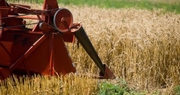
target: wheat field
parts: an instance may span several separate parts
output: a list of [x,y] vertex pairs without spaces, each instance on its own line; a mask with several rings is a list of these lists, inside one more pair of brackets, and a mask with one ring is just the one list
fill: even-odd
[[[72,12],[74,18],[74,22],[80,22],[83,26],[86,32],[93,44],[97,52],[103,63],[107,64],[109,68],[113,71],[117,78],[113,80],[106,80],[116,84],[118,80],[125,79],[129,87],[139,91],[143,91],[145,90],[150,93],[155,90],[158,90],[162,93],[171,94],[174,87],[180,84],[180,16],[179,14],[164,12],[162,8],[162,10],[155,10],[151,11],[131,8],[127,9],[107,9],[95,7],[83,6],[66,5],[60,4],[59,7],[64,7],[68,9]],[[77,74],[71,74],[64,77],[52,78],[43,77],[35,78],[32,80],[27,79],[25,82],[26,85],[22,85],[21,83],[17,82],[18,86],[12,87],[13,83],[9,77],[6,82],[1,82],[1,85],[7,84],[4,86],[0,86],[1,91],[0,94],[7,93],[10,95],[33,95],[35,94],[40,95],[44,94],[47,95],[52,94],[57,95],[96,95],[98,90],[97,85],[104,80],[99,80],[91,78],[88,75],[98,75],[99,70],[95,64],[86,53],[82,47],[79,47],[75,44],[67,43],[68,50],[74,62],[75,66],[77,70]],[[35,5],[34,3],[33,8],[37,8],[41,9],[41,5]],[[86,75],[86,77],[78,75]]]
[[[82,23],[85,29],[101,58],[104,63],[108,64],[118,77],[124,78],[132,83],[137,86],[142,86],[142,88],[149,88],[153,86],[162,86],[166,85],[170,86],[174,84],[179,84],[180,79],[179,75],[180,71],[180,27],[180,15],[171,13],[165,13],[161,10],[156,10],[152,11],[131,9],[101,9],[94,7],[88,8],[90,7],[75,7],[69,8],[72,12],[74,16],[74,19],[77,23],[78,21]],[[74,60],[78,62],[77,66],[82,64],[86,66],[91,64],[90,68],[94,68],[94,66],[90,60],[79,50],[72,50],[74,57],[73,55]],[[77,56],[80,51],[82,55]]]

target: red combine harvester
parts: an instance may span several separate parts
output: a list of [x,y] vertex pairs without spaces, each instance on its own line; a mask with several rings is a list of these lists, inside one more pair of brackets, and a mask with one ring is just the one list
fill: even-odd
[[[26,5],[14,4],[9,4],[4,0],[0,0],[0,79],[5,79],[9,76],[13,74],[18,75],[30,75],[34,74],[49,75],[63,74],[62,75],[73,72],[74,74],[76,71],[75,67],[71,64],[73,63],[69,55],[64,42],[73,42],[75,38],[77,39],[92,59],[99,68],[100,70],[100,78],[111,79],[115,78],[114,74],[107,68],[105,64],[102,63],[90,41],[83,28],[79,23],[73,23],[73,17],[71,13],[68,9],[64,8],[59,8],[58,5],[57,0],[44,0],[43,9],[41,10],[31,9],[31,7]],[[35,20],[39,22],[33,24],[33,28],[27,28],[27,24],[25,20],[28,20],[26,19]]]

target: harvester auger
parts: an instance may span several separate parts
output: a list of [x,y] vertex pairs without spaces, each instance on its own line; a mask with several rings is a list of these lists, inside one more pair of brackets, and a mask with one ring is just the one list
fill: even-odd
[[[71,64],[73,63],[69,55],[64,42],[73,42],[75,38],[77,39],[92,59],[99,68],[101,73],[99,78],[111,79],[115,78],[114,74],[107,68],[105,64],[102,63],[90,41],[83,28],[80,23],[73,23],[73,17],[71,13],[68,9],[64,8],[59,8],[58,5],[57,0],[44,0],[43,9],[41,10],[31,9],[31,7],[26,5],[14,4],[9,4],[4,0],[0,0],[0,79],[5,79],[9,76],[13,74],[18,75],[30,75],[35,74],[48,75],[65,74],[73,72],[74,74],[76,71],[75,67]],[[33,28],[27,28],[28,23],[26,23],[26,19],[35,20],[38,22],[33,24]]]

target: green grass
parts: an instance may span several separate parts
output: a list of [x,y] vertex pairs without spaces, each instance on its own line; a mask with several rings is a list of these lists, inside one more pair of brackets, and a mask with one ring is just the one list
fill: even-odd
[[148,93],[141,93],[129,88],[127,85],[127,83],[123,80],[119,81],[117,82],[119,83],[112,83],[107,81],[100,83],[98,87],[99,89],[97,95],[145,95]]
[[[58,0],[58,3],[61,3],[67,5],[71,5],[71,4],[80,6],[85,5],[92,6],[96,6],[104,8],[129,8],[146,9],[150,10],[157,9],[162,9],[167,12],[171,12],[180,13],[180,1],[176,0],[171,0],[174,1],[173,3],[167,1],[158,0],[154,1],[150,0],[92,0],[94,1],[90,0]],[[7,0],[10,1],[25,1],[39,3],[41,3],[45,0],[33,0],[35,1],[31,0]]]
[[174,90],[174,94],[179,95],[180,95],[180,85],[179,85],[175,87]]
[[75,0],[59,0],[59,2],[65,4],[70,5],[68,4],[81,5],[85,5],[83,4],[91,6],[97,6],[105,8],[131,8],[146,9],[150,10],[157,9],[165,9],[163,10],[173,12],[175,11],[176,13],[180,13],[180,2],[174,3],[172,4],[164,2],[154,2],[146,0],[92,0],[94,1],[90,0],[77,0],[79,1]]

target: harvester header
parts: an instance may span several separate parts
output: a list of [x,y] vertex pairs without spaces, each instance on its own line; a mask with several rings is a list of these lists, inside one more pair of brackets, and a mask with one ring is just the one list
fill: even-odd
[[[20,75],[28,75],[37,74],[46,75],[50,75],[74,73],[76,72],[76,68],[71,64],[73,63],[69,55],[64,42],[74,42],[75,38],[77,39],[89,55],[100,70],[101,74],[100,73],[100,78],[112,79],[116,77],[113,74],[106,65],[102,63],[86,33],[80,23],[74,23],[72,13],[68,9],[64,8],[59,8],[57,0],[44,0],[44,2],[42,10],[35,9],[31,9],[31,7],[27,5],[15,4],[9,4],[4,0],[0,0],[0,79],[5,79],[9,76],[13,74]],[[28,24],[26,21],[28,19],[33,20],[38,22]],[[30,24],[32,28],[27,27]]]

